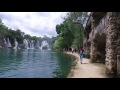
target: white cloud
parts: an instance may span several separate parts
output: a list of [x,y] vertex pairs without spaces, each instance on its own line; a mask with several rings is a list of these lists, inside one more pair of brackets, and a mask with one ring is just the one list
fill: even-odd
[[27,34],[29,34],[33,36],[39,36],[37,37],[41,36],[39,37],[46,35],[52,37],[50,36],[55,36],[57,35],[55,29],[56,24],[58,24],[62,22],[64,20],[60,17],[64,17],[65,16],[67,12],[0,12],[0,13],[3,17],[3,23],[8,27],[14,29],[14,30],[19,29]]

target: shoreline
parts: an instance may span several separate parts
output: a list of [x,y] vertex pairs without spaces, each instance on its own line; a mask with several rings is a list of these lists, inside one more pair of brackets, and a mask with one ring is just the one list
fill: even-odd
[[76,53],[71,54],[73,53],[71,52],[64,52],[64,53],[69,55],[75,57],[75,61],[74,59],[72,67],[67,77],[68,78],[108,78],[105,73],[105,65],[101,63],[90,63],[90,59],[89,59],[84,58],[83,60],[83,64],[80,64],[80,59],[78,54]]

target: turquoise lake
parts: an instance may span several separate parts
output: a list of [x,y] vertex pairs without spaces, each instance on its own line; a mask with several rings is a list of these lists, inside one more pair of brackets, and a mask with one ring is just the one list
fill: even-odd
[[0,49],[0,78],[66,78],[68,74],[69,73],[72,66],[73,60],[74,58],[70,56],[66,55],[61,52],[58,52],[50,50],[31,49],[20,49],[16,50],[12,49]]

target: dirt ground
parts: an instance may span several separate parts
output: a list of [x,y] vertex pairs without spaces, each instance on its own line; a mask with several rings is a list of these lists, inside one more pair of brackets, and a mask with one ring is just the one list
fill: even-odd
[[73,53],[73,54],[70,52],[64,52],[67,54],[72,55],[76,57],[76,60],[74,62],[75,65],[73,66],[67,78],[108,78],[105,74],[105,65],[101,63],[90,63],[90,60],[89,59],[85,59],[84,57],[83,62],[83,64],[80,63],[80,59],[78,54],[77,53]]

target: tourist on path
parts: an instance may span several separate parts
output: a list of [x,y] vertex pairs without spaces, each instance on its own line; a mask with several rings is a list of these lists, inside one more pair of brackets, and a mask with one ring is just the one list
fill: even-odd
[[83,59],[85,57],[85,53],[83,49],[80,49],[80,61],[82,65]]

